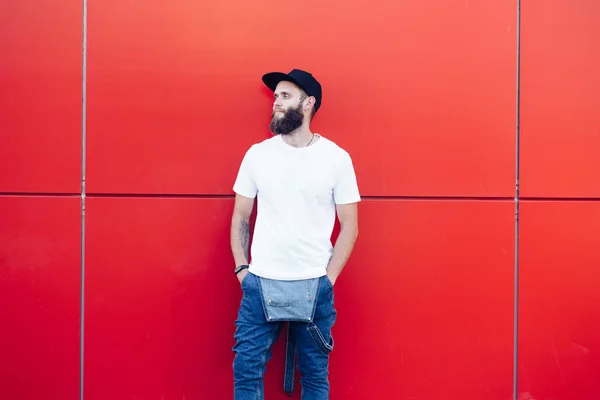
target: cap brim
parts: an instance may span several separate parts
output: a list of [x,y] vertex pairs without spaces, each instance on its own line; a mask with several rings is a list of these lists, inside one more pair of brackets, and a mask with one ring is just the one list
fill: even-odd
[[263,75],[262,80],[267,87],[274,92],[278,84],[282,81],[289,81],[302,88],[302,86],[294,79],[288,75],[284,73],[280,72],[271,72]]

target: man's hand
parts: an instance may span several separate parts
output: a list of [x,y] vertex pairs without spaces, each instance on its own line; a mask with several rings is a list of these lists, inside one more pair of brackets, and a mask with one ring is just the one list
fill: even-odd
[[327,277],[330,281],[333,287],[334,284],[335,286],[335,282],[337,278],[332,276],[331,274],[327,273]]
[[245,269],[241,271],[236,275],[239,281],[240,284],[240,286],[245,276],[249,273],[248,269]]

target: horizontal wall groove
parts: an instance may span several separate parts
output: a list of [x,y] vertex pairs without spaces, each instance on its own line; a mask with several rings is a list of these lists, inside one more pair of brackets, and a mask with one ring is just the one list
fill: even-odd
[[9,197],[74,197],[81,198],[81,192],[66,193],[44,192],[0,192],[0,196]]
[[520,196],[518,200],[525,202],[596,202],[600,201],[600,197],[526,197]]
[[217,199],[233,199],[235,195],[231,194],[163,194],[155,194],[133,193],[93,193],[87,192],[86,195],[87,198],[194,198]]
[[513,202],[515,197],[488,197],[466,196],[437,196],[433,195],[425,196],[407,196],[399,195],[397,196],[362,196],[362,200],[396,200],[419,201],[509,201]]
[[[92,193],[86,192],[86,198],[184,198],[217,199],[234,199],[235,194],[173,194],[129,193]],[[462,196],[383,196],[363,195],[361,200],[379,200],[383,201],[388,200],[428,201],[514,201],[514,197],[484,197]],[[65,193],[4,193],[0,192],[0,196],[28,196],[35,197],[37,196],[80,197],[80,193],[67,194]]]
[[[416,196],[394,195],[396,196],[363,195],[362,200],[378,201],[393,200],[422,201],[507,201],[514,202],[516,198],[507,196],[503,197],[461,196],[440,196],[436,195]],[[233,199],[235,194],[170,194],[134,193],[91,193],[87,192],[85,197],[90,198],[184,198],[217,199]],[[600,197],[526,197],[520,196],[518,201],[529,202],[600,202]],[[81,197],[81,193],[39,192],[0,192],[0,196],[9,197]]]

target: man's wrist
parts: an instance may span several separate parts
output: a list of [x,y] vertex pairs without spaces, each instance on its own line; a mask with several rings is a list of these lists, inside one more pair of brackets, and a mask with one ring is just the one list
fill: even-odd
[[243,264],[238,266],[234,269],[234,274],[237,275],[242,271],[249,268],[249,265],[247,264]]
[[333,274],[333,272],[329,270],[326,273],[326,275],[331,282],[334,283],[337,279],[338,275]]

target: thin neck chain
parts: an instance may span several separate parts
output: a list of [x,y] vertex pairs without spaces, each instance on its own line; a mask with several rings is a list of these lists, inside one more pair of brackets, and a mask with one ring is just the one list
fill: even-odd
[[313,140],[315,136],[314,132],[312,135],[312,138],[311,139],[305,147],[308,147],[311,143]]

